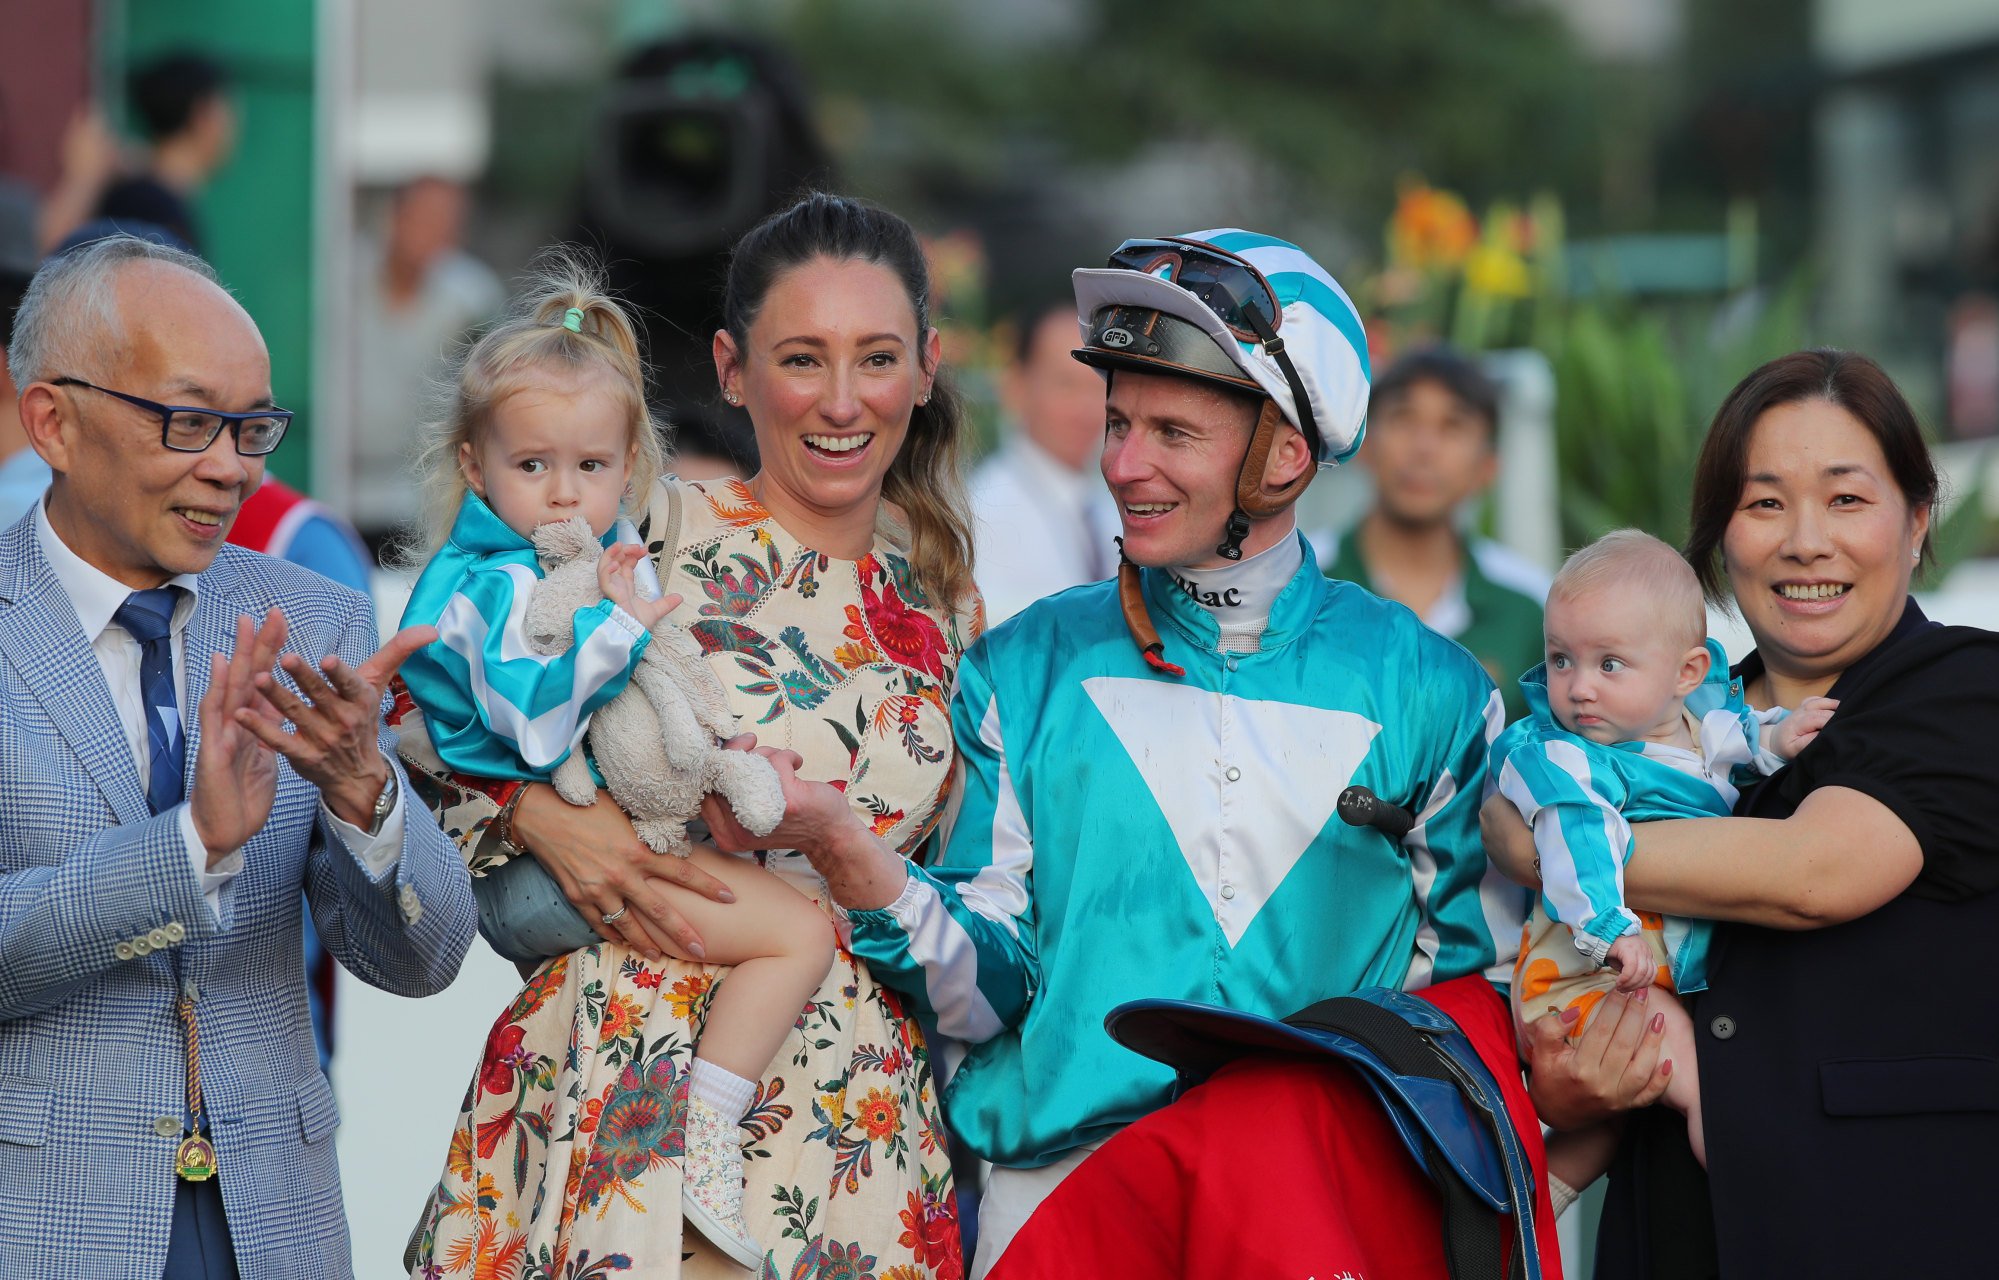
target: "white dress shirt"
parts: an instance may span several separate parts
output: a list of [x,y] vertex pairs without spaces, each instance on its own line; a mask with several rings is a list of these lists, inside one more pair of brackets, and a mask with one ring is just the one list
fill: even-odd
[[[150,784],[150,753],[141,673],[142,645],[112,618],[133,590],[79,557],[57,536],[40,503],[35,504],[36,533],[43,553],[70,601],[101,668],[124,729],[144,789]],[[404,819],[400,785],[393,807],[375,836],[344,821],[320,805],[343,842],[376,879],[400,857]],[[245,861],[240,848],[210,867],[209,854],[196,829],[188,802],[176,809],[177,823],[207,904],[220,922],[221,891],[241,870]],[[196,605],[199,577],[182,574],[165,584],[183,588],[170,624],[171,666],[183,727],[189,722],[185,672],[185,631]],[[194,781],[191,771],[186,781],[191,790]]]
[[1118,567],[1114,536],[1120,529],[1116,507],[1096,470],[1071,471],[1025,435],[1018,433],[976,468],[968,481],[974,520],[975,579],[984,599],[988,625],[996,625],[1041,597],[1112,576]]

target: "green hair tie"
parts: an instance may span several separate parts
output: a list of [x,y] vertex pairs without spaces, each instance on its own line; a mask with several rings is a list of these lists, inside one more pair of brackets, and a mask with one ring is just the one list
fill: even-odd
[[565,311],[562,322],[562,327],[573,333],[581,333],[584,316],[582,309],[574,307],[570,307]]

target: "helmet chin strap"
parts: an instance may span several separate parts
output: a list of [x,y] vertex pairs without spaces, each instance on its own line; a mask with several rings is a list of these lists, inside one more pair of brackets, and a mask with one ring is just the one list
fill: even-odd
[[1185,676],[1184,668],[1165,659],[1163,642],[1150,618],[1144,600],[1138,566],[1124,554],[1123,539],[1119,537],[1118,595],[1120,608],[1128,630],[1138,647],[1145,662],[1154,669],[1175,677]]
[[1216,548],[1216,554],[1232,561],[1243,559],[1242,542],[1249,534],[1252,521],[1277,515],[1295,503],[1312,478],[1312,469],[1308,467],[1282,488],[1272,490],[1264,488],[1263,479],[1270,454],[1286,421],[1276,402],[1265,398],[1236,480],[1236,503],[1227,523],[1224,538]]

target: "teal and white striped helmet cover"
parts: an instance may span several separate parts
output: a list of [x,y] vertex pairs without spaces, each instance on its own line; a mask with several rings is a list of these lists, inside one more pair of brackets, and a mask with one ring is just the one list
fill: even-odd
[[[1244,260],[1261,273],[1275,295],[1282,316],[1275,330],[1304,387],[1320,437],[1318,463],[1323,467],[1345,463],[1360,448],[1372,375],[1364,329],[1358,312],[1344,290],[1320,264],[1298,246],[1278,238],[1236,228],[1216,228],[1172,238],[1206,243]],[[1116,267],[1074,271],[1079,317],[1086,334],[1093,316],[1103,307],[1117,305],[1159,310],[1201,327],[1272,400],[1295,427],[1301,424],[1292,388],[1278,362],[1258,341],[1241,339],[1199,298],[1169,281]]]

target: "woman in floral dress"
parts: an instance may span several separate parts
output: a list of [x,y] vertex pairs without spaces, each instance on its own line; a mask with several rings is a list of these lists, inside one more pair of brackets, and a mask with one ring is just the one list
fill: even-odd
[[[961,416],[956,400],[935,385],[939,341],[927,318],[927,278],[914,234],[900,218],[860,202],[815,194],[749,233],[733,259],[716,354],[725,400],[748,407],[763,463],[750,482],[660,482],[641,520],[665,590],[684,597],[672,618],[698,637],[740,723],[778,766],[788,794],[829,785],[846,795],[843,819],[907,856],[917,853],[945,810],[953,763],[947,704],[959,656],[980,625],[957,469]],[[680,1218],[680,1161],[690,1062],[711,987],[727,974],[672,956],[691,950],[631,876],[604,871],[602,822],[623,825],[622,848],[641,849],[611,804],[568,810],[549,788],[447,777],[427,754],[419,717],[404,707],[404,751],[429,767],[440,816],[480,873],[526,849],[548,867],[586,918],[608,917],[607,942],[543,962],[492,1028],[451,1138],[443,1175],[413,1239],[414,1277],[742,1276]],[[776,1280],[959,1280],[963,1270],[949,1168],[927,1049],[912,1016],[841,946],[829,975],[757,1087],[746,1119],[744,1215]],[[805,855],[789,847],[756,856],[844,922]],[[811,844],[787,819],[770,843]]]

